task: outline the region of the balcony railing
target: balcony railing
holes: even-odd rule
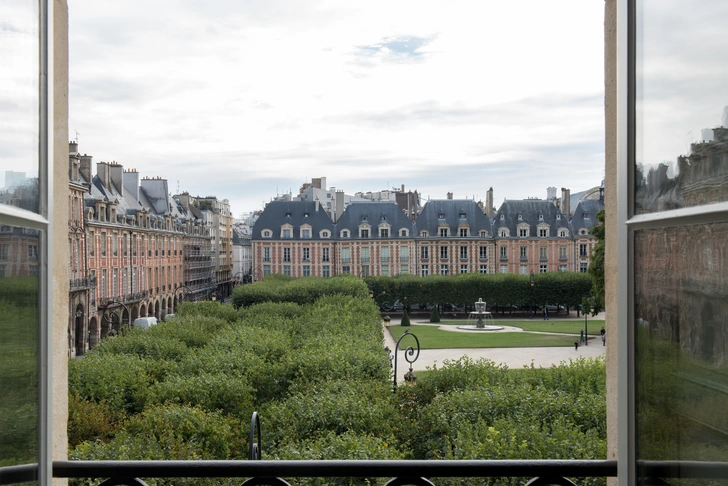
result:
[[[82,290],[94,288],[96,287],[96,277],[88,277],[90,278],[74,279],[70,279],[69,286],[71,291]]]

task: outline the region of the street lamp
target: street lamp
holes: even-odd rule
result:
[[[406,382],[414,382],[416,379],[415,375],[413,371],[412,364],[418,359],[420,352],[420,344],[418,338],[407,329],[397,341],[394,352],[394,369],[393,388],[393,392],[396,392],[397,386],[397,372],[398,352],[400,345],[400,343],[405,336],[411,336],[415,339],[417,348],[415,350],[412,346],[408,346],[404,351],[404,358],[409,364],[409,371],[405,374],[404,378]]]
[[[530,274],[530,314],[529,318],[533,320],[533,290],[535,285],[534,274],[533,269]]]

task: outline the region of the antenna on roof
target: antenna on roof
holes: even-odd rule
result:
[[[79,136],[80,135],[78,131],[74,129],[74,131],[76,135],[75,140],[76,144],[78,144]]]
[[[178,195],[180,191],[179,186],[179,180],[177,180],[177,193]]]

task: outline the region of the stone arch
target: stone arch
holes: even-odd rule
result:
[[[132,326],[132,322],[130,319],[131,317],[127,309],[123,308],[120,312],[121,312],[121,318],[120,325],[122,328],[126,326],[130,329]]]
[[[132,325],[135,319],[136,320],[139,316],[139,309],[138,305],[135,305],[133,306],[132,307],[131,313]]]
[[[169,296],[167,300],[168,300],[167,308],[172,312],[169,313],[174,313],[174,309],[173,304],[174,306],[174,300],[172,296]]]
[[[146,317],[147,315],[147,309],[145,304],[143,303],[141,304],[140,305],[139,312],[139,316],[142,317]]]
[[[99,338],[99,334],[98,323],[97,319],[94,315],[89,321],[88,325],[89,327],[89,349],[90,349],[98,345]]]
[[[158,319],[156,320],[161,320],[161,309],[160,302],[157,300],[155,303],[154,312],[154,316]]]
[[[111,329],[110,326],[110,322],[107,320],[103,318],[103,313],[101,319],[100,317],[101,323],[101,327],[100,325],[101,332],[100,336],[102,339],[107,337]]]
[[[161,317],[162,317],[166,316],[167,312],[167,303],[166,298],[162,297],[161,300]]]

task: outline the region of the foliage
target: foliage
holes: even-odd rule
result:
[[[438,305],[434,305],[431,314],[429,321],[431,323],[439,323],[440,321],[440,316],[439,314]]]
[[[236,287],[233,292],[232,299],[233,304],[236,308],[249,306],[257,303],[268,302],[294,302],[300,304],[311,304],[322,296],[340,294],[361,298],[367,297],[369,293],[365,283],[361,279],[348,275],[344,275],[331,278],[311,277],[305,277],[293,279],[289,277],[283,278],[266,278],[251,285],[245,285]]]
[[[605,210],[600,210],[596,215],[598,223],[589,232],[596,237],[598,241],[591,254],[591,260],[588,269],[588,273],[592,280],[592,288],[590,293],[591,301],[593,308],[593,315],[595,315],[600,311],[605,308]]]
[[[103,401],[99,403],[93,401],[82,399],[77,395],[71,395],[69,399],[68,426],[68,438],[70,446],[73,447],[87,440],[98,440],[107,441],[114,436],[116,430],[119,426],[120,419],[118,411],[113,410],[107,403]]]
[[[401,326],[409,326],[411,325],[409,316],[406,307],[403,311],[401,322]]]

